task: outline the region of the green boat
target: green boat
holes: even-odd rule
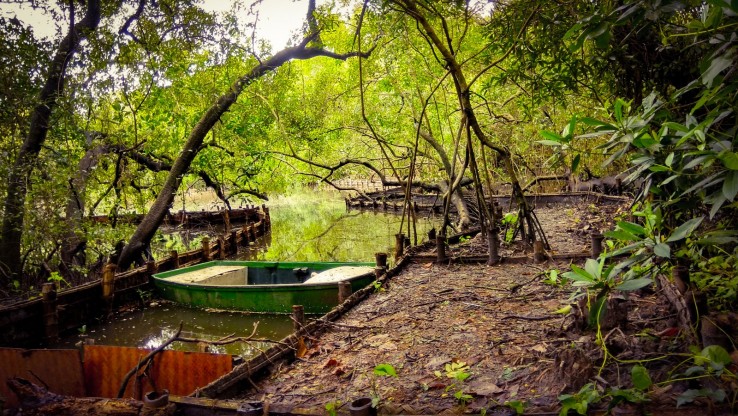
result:
[[[242,261],[212,261],[192,266],[153,275],[154,283],[163,298],[193,307],[249,311],[263,313],[292,313],[292,305],[302,305],[306,314],[324,314],[338,304],[338,282],[349,281],[353,292],[366,286],[375,280],[373,263],[294,262]]]

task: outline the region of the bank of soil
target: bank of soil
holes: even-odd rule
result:
[[[350,402],[361,397],[379,397],[381,414],[425,414],[479,412],[489,408],[488,414],[508,414],[513,411],[503,404],[518,401],[526,403],[526,412],[559,412],[559,394],[576,392],[587,383],[596,380],[600,387],[630,387],[631,360],[644,360],[654,381],[665,380],[670,370],[684,371],[690,364],[682,357],[664,358],[667,352],[687,351],[684,339],[675,332],[676,320],[668,304],[658,292],[647,290],[629,294],[627,323],[601,333],[605,349],[593,330],[584,330],[578,315],[553,313],[569,303],[570,289],[543,282],[549,269],[567,270],[570,264],[563,262],[497,265],[463,264],[440,265],[430,262],[411,262],[406,269],[332,325],[331,329],[316,339],[306,339],[306,348],[294,362],[281,364],[262,380],[254,380],[254,388],[241,394],[242,398],[292,406],[323,415],[327,404],[335,404],[340,412],[346,412]],[[613,217],[626,210],[621,206],[596,207],[586,202],[567,206],[538,207],[539,218],[548,231],[553,251],[581,253],[589,248],[588,230],[611,228]],[[674,414],[675,397],[687,388],[687,384],[674,383],[651,391],[649,406],[657,414]],[[473,239],[451,249],[456,254],[478,254],[487,251]],[[379,364],[389,364],[397,371],[397,377],[377,375],[373,371]],[[450,370],[458,369],[471,375],[462,381],[452,378]],[[521,250],[513,245],[505,249],[508,254]],[[603,366],[605,350],[610,355]]]

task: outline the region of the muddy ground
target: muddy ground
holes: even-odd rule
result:
[[[573,393],[593,381],[601,393],[610,387],[632,388],[630,373],[634,360],[641,360],[655,383],[666,379],[671,371],[683,371],[691,364],[683,357],[666,353],[686,351],[685,339],[677,333],[675,315],[659,291],[648,289],[628,295],[627,321],[599,333],[585,329],[575,307],[570,314],[554,313],[570,303],[572,288],[545,281],[549,270],[569,270],[568,262],[487,265],[475,264],[438,264],[414,261],[387,284],[331,325],[331,329],[318,338],[306,340],[306,348],[294,362],[281,364],[262,380],[254,380],[254,389],[242,393],[239,398],[289,405],[325,415],[331,407],[345,414],[351,401],[364,396],[379,400],[379,413],[396,414],[480,413],[493,414],[514,414],[513,408],[524,403],[526,414],[559,414],[559,394]],[[553,254],[580,254],[590,249],[590,231],[611,229],[617,217],[628,212],[627,205],[603,205],[585,202],[539,206],[536,211],[548,234]],[[707,408],[675,410],[676,396],[693,385],[675,383],[650,388],[648,408],[657,414],[710,414]],[[450,249],[451,256],[487,254],[481,239],[472,239]],[[502,255],[524,255],[519,245],[503,246]],[[616,410],[624,414],[637,408],[621,405]],[[591,404],[589,408],[604,408],[604,402]]]

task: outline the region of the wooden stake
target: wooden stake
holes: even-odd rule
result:
[[[338,284],[338,301],[340,305],[342,303],[351,296],[352,292],[352,290],[351,283],[347,281],[340,281]]]
[[[446,253],[446,238],[444,234],[439,234],[436,238],[437,258],[437,262],[440,263],[446,262],[448,259]]]
[[[489,230],[487,235],[488,241],[488,258],[487,265],[494,265],[500,262],[499,249],[499,228],[495,227]]]
[[[404,234],[402,233],[397,233],[399,234],[395,234],[396,239],[395,242],[395,259],[399,259],[403,255],[404,249],[403,244],[404,246]]]
[[[206,262],[211,260],[210,253],[210,241],[209,237],[204,237],[201,242],[202,246],[202,258],[203,262]]]
[[[225,241],[223,237],[219,235],[218,240],[218,259],[223,261],[226,257]]]
[[[114,292],[114,288],[115,272],[117,265],[111,263],[107,263],[104,268],[102,278],[102,295],[104,304],[106,309],[105,312],[106,317],[112,314]]]
[[[179,256],[177,250],[172,250],[170,253],[171,258],[172,258],[173,269],[178,269],[180,266],[179,260]]]
[[[46,344],[52,344],[58,342],[58,324],[57,301],[57,292],[55,283],[44,283],[42,286],[43,318],[44,322],[44,336]]]
[[[596,231],[591,234],[591,243],[592,259],[598,259],[602,251],[602,244],[604,237],[601,233]]]
[[[541,263],[545,261],[546,259],[543,242],[539,240],[535,240],[533,246],[534,261],[537,263]]]
[[[294,332],[299,332],[305,325],[305,320],[304,307],[301,305],[292,305],[292,315]]]

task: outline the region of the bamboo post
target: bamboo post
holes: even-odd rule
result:
[[[117,265],[112,263],[107,263],[104,268],[102,278],[102,294],[103,300],[105,307],[105,313],[106,317],[112,314],[114,292],[114,288],[115,272]]]
[[[600,232],[596,231],[591,234],[591,244],[592,258],[595,259],[599,258],[599,257],[602,252],[602,244],[604,237]]]
[[[202,244],[202,261],[205,262],[210,261],[211,257],[210,256],[210,241],[209,237],[204,237],[201,242]]]
[[[395,234],[395,259],[399,259],[403,255],[404,249],[403,245],[404,245],[405,238],[404,240],[404,234],[402,233],[397,233],[399,234]]]
[[[539,240],[535,240],[533,246],[533,251],[534,261],[537,263],[541,263],[545,261],[546,259],[543,242]]]
[[[292,305],[292,311],[293,327],[295,332],[299,332],[305,325],[305,316],[304,309],[303,305]]]
[[[339,282],[338,283],[338,300],[339,304],[343,303],[344,301],[350,297],[352,293],[352,289],[351,284],[349,281],[341,281]]]
[[[177,269],[180,267],[179,256],[177,250],[173,250],[169,252],[172,259],[173,269]]]
[[[446,253],[446,236],[443,234],[439,234],[436,238],[437,258],[437,262],[440,263],[446,262],[448,259]]]
[[[57,300],[57,293],[55,283],[43,283],[41,292],[43,307],[44,335],[45,344],[55,344],[58,340],[58,323]]]

